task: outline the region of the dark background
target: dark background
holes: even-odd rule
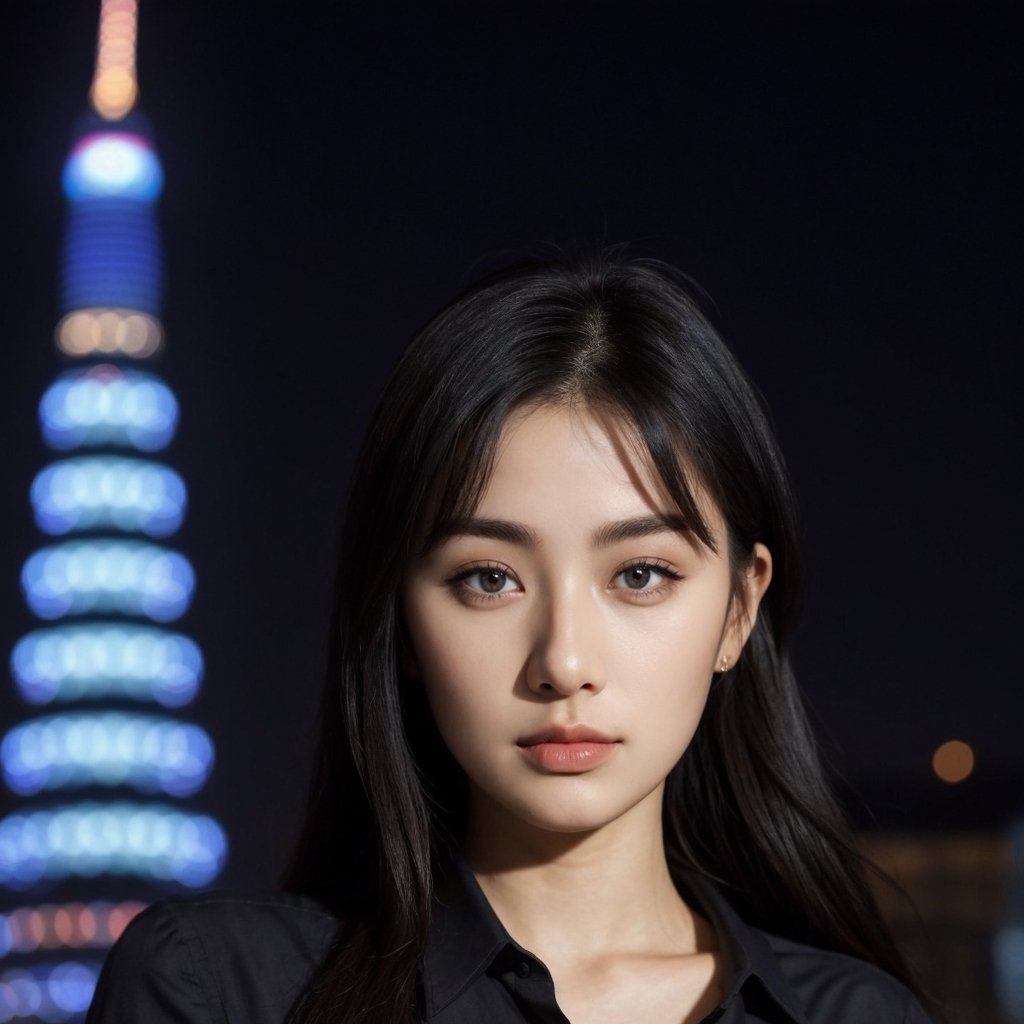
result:
[[[883,4],[423,3],[415,6],[142,0],[139,58],[143,110],[150,116],[168,180],[161,206],[167,256],[166,355],[157,367],[182,403],[182,429],[166,456],[190,485],[189,521],[173,543],[192,559],[200,585],[182,624],[207,655],[206,687],[186,715],[202,722],[218,743],[218,768],[195,802],[224,820],[233,844],[225,884],[266,885],[276,876],[304,787],[323,653],[335,532],[354,450],[389,365],[416,327],[470,278],[482,257],[547,242],[629,242],[692,273],[718,302],[723,330],[767,398],[791,467],[805,522],[808,582],[795,662],[829,762],[854,789],[857,818],[888,829],[998,829],[1024,806],[1023,700],[1020,667],[1020,425],[1022,102],[1020,6],[889,1]],[[6,653],[33,623],[19,591],[20,564],[39,543],[27,498],[32,477],[49,457],[37,435],[36,402],[63,362],[52,345],[62,218],[59,172],[91,79],[98,0],[5,0],[0,15],[0,98],[6,147],[2,188],[0,388],[0,645]],[[975,747],[978,770],[954,788],[930,775],[932,750],[954,736]],[[25,716],[8,681],[1,690],[3,726]]]

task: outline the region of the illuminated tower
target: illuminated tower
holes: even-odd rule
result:
[[[0,825],[0,1022],[78,1020],[87,1006],[105,950],[145,903],[164,893],[210,885],[222,868],[227,846],[221,826],[192,806],[212,767],[213,745],[204,730],[177,717],[198,691],[203,660],[197,644],[173,625],[189,608],[195,580],[190,562],[166,543],[183,521],[187,489],[177,472],[155,457],[171,443],[179,408],[171,389],[146,366],[163,346],[161,249],[155,206],[163,185],[163,171],[137,104],[135,61],[137,13],[135,0],[103,0],[91,110],[81,123],[64,169],[63,188],[68,205],[61,273],[61,317],[56,330],[57,347],[69,365],[46,391],[38,408],[43,439],[55,455],[31,484],[31,502],[37,525],[48,541],[23,564],[22,586],[28,607],[41,623],[15,644],[9,664],[23,716],[0,743],[4,780],[18,801]]]

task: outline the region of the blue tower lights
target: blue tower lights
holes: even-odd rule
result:
[[[143,365],[162,350],[162,256],[156,210],[164,172],[135,104],[136,0],[102,0],[96,72],[90,95],[93,112],[66,160],[62,182],[67,208],[57,346],[71,364],[43,394],[38,410],[42,438],[55,457],[37,473],[29,493],[36,524],[47,539],[25,562],[20,579],[25,600],[39,624],[16,642],[9,658],[13,684],[25,714],[0,740],[0,768],[16,809],[0,822],[0,889],[9,905],[0,909],[0,1021],[77,1021],[88,1006],[104,952],[153,895],[212,884],[226,860],[226,836],[217,821],[181,803],[200,792],[213,766],[214,744],[202,727],[177,716],[195,697],[203,676],[203,657],[196,643],[174,626],[188,610],[196,584],[187,556],[166,544],[186,517],[187,491],[180,474],[158,457],[172,442],[178,424],[179,406],[168,385]]]

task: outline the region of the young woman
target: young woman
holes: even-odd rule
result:
[[[788,661],[799,577],[793,505],[782,458],[754,390],[699,308],[685,279],[665,265],[613,255],[581,262],[530,262],[496,273],[469,289],[425,326],[402,358],[381,400],[357,466],[342,538],[320,741],[305,824],[285,886],[291,896],[203,898],[159,904],[135,921],[110,958],[88,1019],[94,1024],[145,1022],[555,1022],[921,1024],[927,1020],[864,883],[863,867],[819,765]]]

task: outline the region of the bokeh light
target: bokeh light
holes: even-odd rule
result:
[[[123,118],[131,109],[137,99],[138,93],[136,78],[130,70],[117,66],[107,68],[97,77],[91,90],[90,95],[94,108],[107,120],[117,120]]]
[[[95,74],[90,92],[90,99],[97,112],[107,120],[119,120],[129,112],[136,101],[138,93],[135,65],[136,61],[137,7],[135,0],[102,0]]]
[[[62,318],[55,333],[58,348],[67,355],[75,357],[116,354],[138,359],[149,358],[162,348],[163,331],[158,319],[144,313],[130,309],[95,307],[86,309],[77,309]]]
[[[63,312],[96,307],[124,307],[156,315],[162,303],[162,254],[158,228],[152,208],[147,202],[117,196],[87,199],[72,204],[65,234],[61,274],[60,302]]]
[[[220,871],[227,853],[226,837],[220,826],[211,818],[158,804],[90,803],[12,813],[0,822],[0,884],[15,890],[25,890],[43,882],[72,877],[92,878],[101,875],[128,875],[195,888],[207,885]]]
[[[202,677],[203,662],[200,650],[188,637],[152,627],[131,624],[91,623],[86,625],[65,626],[35,631],[20,640],[12,651],[11,670],[22,696],[32,704],[116,697],[155,701],[167,707],[179,707],[192,701]]]
[[[31,499],[37,523],[44,532],[56,535],[82,530],[113,529],[128,532],[140,532],[155,537],[163,537],[177,531],[185,513],[186,491],[181,477],[168,467],[148,461],[106,456],[87,456],[57,462],[40,471],[32,485]]]
[[[942,781],[953,784],[961,782],[970,776],[975,766],[975,757],[972,748],[965,742],[958,740],[950,740],[940,745],[935,751],[932,758],[932,767],[935,774]]]
[[[1024,925],[1005,924],[996,934],[993,944],[993,962],[996,986],[1003,1008],[1008,1015],[1007,1021],[1015,1022],[1024,1019]]]
[[[124,697],[135,700],[154,701],[166,707],[177,708],[189,703],[195,696],[203,674],[203,658],[198,646],[186,636],[146,625],[95,622],[37,630],[25,636],[15,645],[11,658],[12,675],[24,699],[33,704]]]
[[[190,563],[179,553],[145,542],[95,539],[72,541],[38,551],[27,560],[22,572],[22,586],[28,606],[40,618],[53,619],[68,615],[117,613],[135,616],[143,615],[161,623],[181,617],[189,605],[194,587],[194,575]]]
[[[178,423],[178,404],[171,390],[155,375],[137,370],[124,370],[108,364],[99,364],[90,368],[74,370],[61,376],[44,394],[40,404],[39,414],[44,439],[50,447],[62,451],[82,447],[111,446],[132,448],[149,453],[164,449],[173,437]]]
[[[163,183],[163,175],[159,160],[150,142],[140,135],[118,132],[100,132],[88,135],[79,140],[70,153],[63,172],[63,188],[68,199],[75,203],[89,199],[117,197],[152,202],[159,196]]]
[[[212,767],[214,752],[209,736],[197,726],[153,715],[107,711],[57,714],[24,723],[10,730],[0,745],[0,758],[6,783],[13,792],[30,797],[40,792],[84,786],[131,786],[144,793],[162,793],[175,797],[187,797],[202,787]]]
[[[77,902],[16,908],[0,915],[0,956],[33,953],[43,950],[68,949],[101,949],[109,947],[119,938],[127,924],[145,908],[147,904],[134,900],[115,903],[105,901]]]
[[[66,961],[56,964],[33,964],[0,972],[0,1024],[15,1021],[40,1021],[46,1024],[57,1024],[82,1017],[92,999],[101,966],[99,962]]]
[[[12,726],[0,742],[0,766],[7,788],[26,804],[0,821],[0,890],[23,891],[26,904],[49,887],[53,901],[96,889],[97,876],[114,876],[104,894],[126,888],[150,892],[209,886],[228,856],[225,834],[217,820],[170,804],[199,792],[212,770],[215,749],[206,731],[153,708],[130,711],[128,701],[178,709],[193,699],[203,675],[203,656],[192,639],[161,627],[187,611],[196,582],[189,560],[159,543],[181,527],[188,495],[180,474],[147,456],[164,449],[173,439],[180,414],[175,396],[157,375],[123,367],[162,349],[163,254],[156,205],[163,188],[163,167],[139,116],[121,125],[102,126],[91,113],[63,168],[62,187],[68,202],[61,269],[57,347],[65,356],[93,363],[62,374],[43,395],[38,410],[43,439],[50,448],[67,454],[41,469],[32,484],[30,499],[38,528],[57,539],[25,560],[20,579],[29,610],[42,619],[88,618],[34,630],[14,644],[9,667],[21,698],[50,712]],[[0,1021],[80,1022],[90,1002],[100,968],[97,952],[109,948],[145,903],[54,902],[0,912],[0,961],[23,955],[27,960],[0,973]],[[136,103],[137,0],[102,0],[92,105],[106,121],[121,121]]]

